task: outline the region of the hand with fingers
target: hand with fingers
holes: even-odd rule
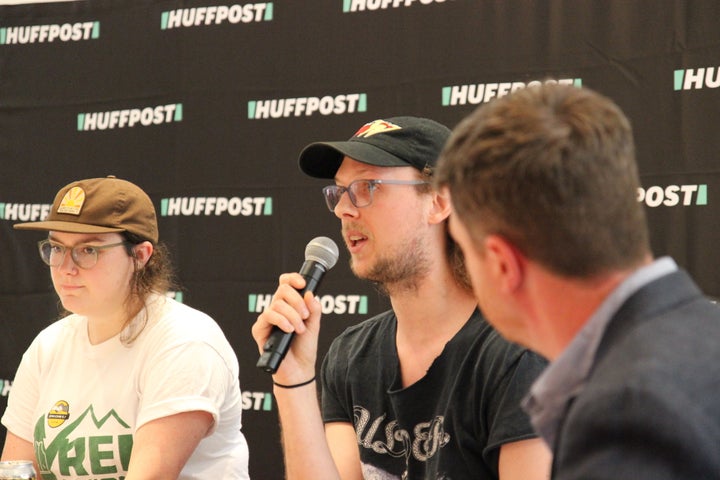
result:
[[[300,292],[306,286],[306,279],[298,273],[288,273],[280,275],[279,284],[270,304],[258,317],[252,328],[252,333],[261,354],[275,326],[285,332],[294,332],[294,338],[286,355],[280,366],[273,376],[273,380],[276,384],[287,385],[296,385],[314,377],[321,315],[321,305],[312,292],[306,292],[303,298]]]

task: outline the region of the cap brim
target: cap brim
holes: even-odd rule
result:
[[[299,157],[299,167],[307,175],[318,178],[333,179],[345,156],[366,164],[385,167],[402,166],[410,166],[407,162],[373,145],[357,141],[344,141],[342,142],[318,142],[310,144],[303,149]]]
[[[22,223],[13,225],[13,228],[20,230],[56,231],[67,233],[106,233],[123,232],[125,229],[82,224],[73,222],[55,221],[42,221],[38,222]]]

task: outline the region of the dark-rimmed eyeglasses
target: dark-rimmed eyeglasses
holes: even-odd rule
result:
[[[393,180],[371,179],[362,179],[351,182],[347,187],[335,185],[327,186],[323,188],[323,194],[327,205],[330,211],[333,213],[343,194],[347,192],[351,202],[356,208],[362,208],[371,205],[373,198],[373,194],[378,185],[407,185],[416,186],[429,184],[429,182],[421,180]]]
[[[38,247],[41,259],[50,267],[58,267],[64,262],[65,256],[69,249],[71,258],[78,267],[84,269],[89,269],[95,266],[98,260],[98,255],[100,251],[123,245],[127,245],[130,243],[126,241],[110,244],[97,246],[89,245],[77,245],[71,248],[47,239],[38,242]]]

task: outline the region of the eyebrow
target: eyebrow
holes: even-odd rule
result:
[[[96,236],[92,236],[84,239],[74,245],[87,244],[98,243],[102,243],[104,239],[100,237]],[[51,233],[48,238],[53,241],[60,244],[65,246],[62,242],[58,241],[56,237],[55,239]]]

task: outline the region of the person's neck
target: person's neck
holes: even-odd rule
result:
[[[93,345],[96,345],[102,343],[119,334],[125,326],[127,321],[126,315],[120,316],[115,316],[111,317],[107,316],[99,317],[96,316],[88,317],[88,326],[87,324],[89,342]]]
[[[100,344],[121,333],[131,320],[138,314],[142,307],[141,305],[137,305],[129,311],[124,305],[111,312],[105,312],[95,315],[91,314],[87,315],[87,325],[89,342],[93,345]]]
[[[476,301],[471,291],[460,286],[448,272],[437,272],[432,272],[416,282],[413,289],[401,288],[388,288],[391,304],[397,319],[397,341],[407,341],[416,344],[435,343],[445,343],[456,334],[467,321],[477,306]]]
[[[538,306],[535,310],[535,320],[532,324],[534,331],[530,332],[534,340],[529,347],[551,360],[556,359],[567,347],[595,312],[605,300],[634,270],[620,270],[582,280],[568,280],[561,277],[550,275],[540,284],[544,287],[537,290],[535,301]]]
[[[467,320],[477,305],[472,292],[463,288],[451,280],[440,282],[429,280],[424,280],[415,289],[398,291],[390,293],[390,299],[393,310],[398,320],[398,331],[410,334],[433,336],[442,331],[451,331],[455,333]]]
[[[400,367],[403,386],[409,386],[424,376],[434,361],[442,352],[446,345],[460,330],[466,323],[477,306],[473,293],[456,284],[452,279],[442,275],[433,275],[422,281],[412,290],[405,289],[392,291],[390,298],[393,309],[397,319],[397,327],[395,341]]]

